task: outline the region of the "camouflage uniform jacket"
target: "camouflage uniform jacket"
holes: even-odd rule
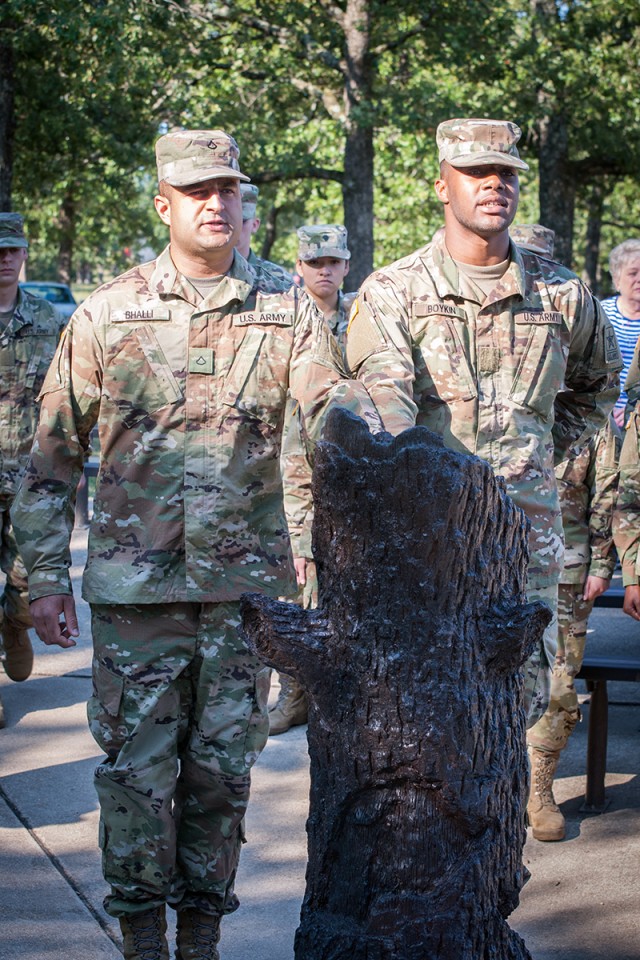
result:
[[[285,513],[291,538],[293,556],[312,559],[311,540],[311,532],[313,517],[313,504],[311,488],[312,468],[305,446],[298,416],[297,405],[290,399],[287,407],[282,452],[282,463]],[[342,351],[344,352],[349,310],[354,298],[354,294],[343,294],[340,290],[337,311],[325,318]],[[321,316],[320,310],[313,300],[313,309]]]
[[[39,413],[38,397],[65,322],[48,301],[19,289],[17,304],[8,326],[0,332],[0,494],[13,497],[28,461]]]
[[[447,446],[479,456],[506,480],[508,492],[531,520],[529,583],[547,587],[558,581],[563,559],[562,527],[554,469],[554,446],[558,462],[580,447],[604,423],[618,393],[620,357],[614,332],[598,303],[578,278],[561,265],[510,246],[510,267],[486,298],[471,280],[459,273],[441,238],[367,278],[352,309],[347,342],[347,358],[350,369],[365,384],[389,432],[396,435],[417,422],[442,435]]]
[[[256,275],[258,282],[262,290],[286,291],[293,285],[294,281],[293,276],[281,266],[275,263],[257,256],[251,249],[247,260],[253,269]]]
[[[277,596],[295,589],[288,534],[283,511],[279,455],[286,397],[289,389],[300,403],[311,438],[316,440],[331,402],[345,402],[354,412],[363,413],[359,398],[373,410],[362,386],[345,379],[336,344],[293,287],[288,295],[263,295],[246,260],[237,255],[230,271],[205,300],[176,269],[167,249],[156,261],[137,267],[96,291],[72,316],[43,388],[42,412],[30,463],[16,502],[15,529],[29,575],[30,597],[69,592],[69,538],[73,523],[73,498],[93,424],[98,424],[101,455],[82,596],[96,603],[216,602],[234,600],[249,589]]]
[[[616,555],[613,544],[613,518],[617,495],[621,438],[619,429],[611,417],[605,426],[589,440],[579,453],[557,465],[556,470],[565,542],[564,568],[560,578],[562,583],[583,584],[588,574],[610,580],[614,572]]]
[[[624,586],[637,585],[640,580],[640,410],[637,404],[630,412],[624,433],[620,461],[620,474],[617,503],[614,515],[614,540],[620,559]]]

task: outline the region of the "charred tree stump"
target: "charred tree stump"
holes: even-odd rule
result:
[[[339,410],[330,416],[314,469],[314,554],[318,568],[319,609],[311,611],[251,594],[243,599],[244,633],[267,664],[295,677],[310,693],[309,742],[311,781],[306,890],[294,947],[296,960],[521,960],[530,956],[523,941],[504,921],[517,904],[523,881],[524,815],[528,780],[521,666],[551,617],[542,603],[525,603],[526,521],[486,462],[447,449],[438,436],[419,426],[398,436],[371,436],[363,422]]]

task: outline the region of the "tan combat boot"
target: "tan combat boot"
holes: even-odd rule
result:
[[[167,928],[164,905],[145,912],[120,918],[119,920],[124,942],[123,947],[125,960],[169,960],[169,953],[166,932]]]
[[[34,655],[29,635],[26,628],[18,626],[10,621],[5,619],[1,629],[6,658],[2,661],[4,669],[9,678],[18,682],[26,680],[30,675],[32,671]]]
[[[181,910],[177,914],[176,960],[219,960],[219,953],[217,947],[220,936],[220,916],[207,914],[197,910]]]
[[[528,750],[531,768],[531,780],[530,795],[527,810],[528,817],[534,838],[541,841],[559,841],[565,837],[565,819],[555,802],[552,790],[553,780],[561,752],[547,753],[530,746]]]
[[[269,735],[277,735],[287,731],[292,727],[307,723],[308,715],[308,707],[306,694],[300,685],[292,678],[284,674],[280,674],[280,691],[277,702],[269,713]]]

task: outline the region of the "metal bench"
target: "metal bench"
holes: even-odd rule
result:
[[[607,681],[616,681],[640,682],[640,659],[634,660],[611,657],[585,656],[577,678],[584,679],[591,694],[589,710],[585,800],[581,808],[584,812],[601,813],[606,809],[605,784],[608,730],[608,696]],[[615,585],[595,601],[596,606],[608,608],[622,608],[624,596],[624,588]]]

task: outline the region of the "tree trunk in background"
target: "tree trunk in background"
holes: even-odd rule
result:
[[[310,693],[309,744],[311,767],[307,884],[295,946],[295,960],[424,960],[437,957],[461,960],[531,960],[525,944],[504,920],[517,905],[525,877],[522,862],[528,780],[521,667],[552,615],[543,603],[525,603],[527,553],[525,517],[506,494],[504,484],[481,459],[448,450],[439,437],[419,426],[396,438],[371,436],[363,422],[338,409],[329,416],[324,439],[317,449],[313,483],[315,510],[313,549],[319,580],[319,608],[311,611],[255,595],[243,597],[243,627],[250,641],[268,664],[295,677]]]
[[[568,165],[568,133],[566,121],[562,112],[553,112],[544,117],[538,125],[539,145],[539,199],[541,224],[555,231],[555,241],[554,258],[569,267],[572,265],[573,233],[576,184]]]
[[[15,127],[14,104],[14,57],[12,41],[12,28],[5,20],[5,13],[7,6],[6,0],[0,0],[0,211],[9,212],[12,208],[13,137]]]
[[[601,281],[599,267],[601,232],[605,193],[605,185],[602,180],[598,180],[590,187],[587,203],[588,215],[586,233],[584,279],[596,297],[600,297],[601,287]]]
[[[277,235],[277,231],[276,227],[277,219],[280,208],[272,205],[269,209],[265,224],[265,235],[260,255],[264,259],[270,259],[271,250],[275,242]]]
[[[58,252],[58,280],[63,283],[70,284],[73,274],[72,270],[76,228],[76,204],[72,192],[67,192],[61,206],[58,218],[58,225],[60,233]]]
[[[356,290],[373,269],[374,235],[373,229],[374,219],[374,132],[367,116],[367,107],[371,97],[371,69],[369,55],[370,31],[370,0],[348,0],[343,20],[345,40],[347,72],[344,94],[346,126],[343,191],[344,220],[348,233],[349,248],[351,252],[350,271],[345,282],[345,291]]]

